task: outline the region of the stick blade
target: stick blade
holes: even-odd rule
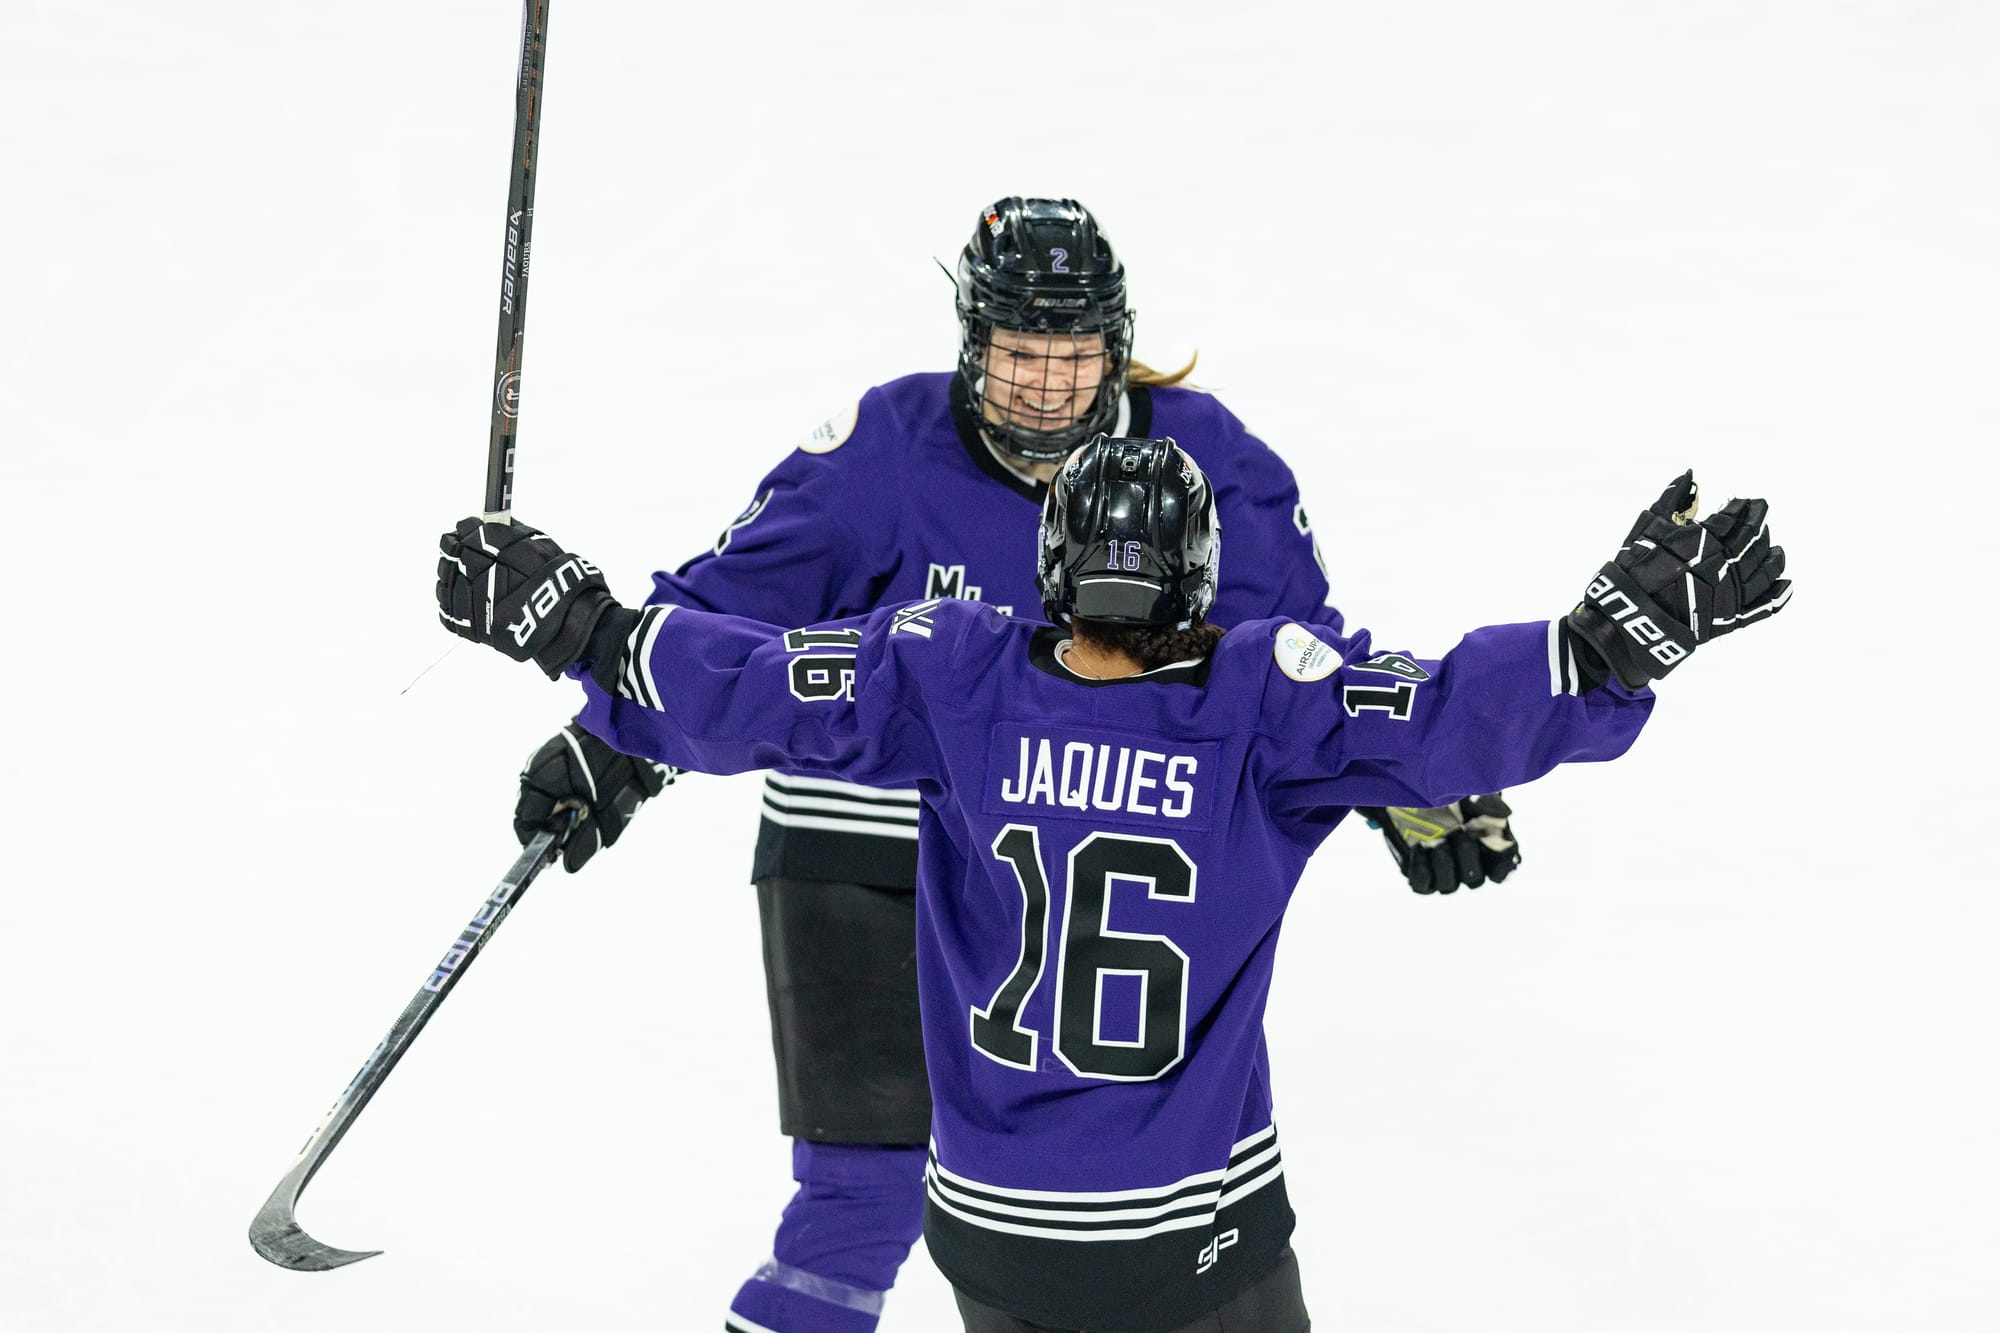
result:
[[[286,1207],[267,1205],[252,1222],[248,1234],[250,1242],[260,1256],[274,1265],[296,1271],[327,1271],[379,1255],[381,1251],[347,1251],[319,1242],[303,1231]]]

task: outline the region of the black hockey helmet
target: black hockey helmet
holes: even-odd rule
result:
[[[1048,619],[1059,626],[1072,617],[1115,624],[1188,627],[1203,620],[1216,594],[1220,538],[1212,488],[1197,464],[1171,439],[1112,438],[1101,434],[1070,455],[1049,488],[1042,515],[1039,587]]]
[[[1089,211],[1078,202],[1013,196],[984,209],[956,269],[961,342],[958,371],[977,417],[996,446],[1030,461],[1056,461],[1114,422],[1126,387],[1132,331],[1123,267]],[[1020,397],[1038,395],[1048,384],[1088,385],[1091,372],[1100,374],[1094,397],[1071,422],[1066,395],[1060,422],[1039,426],[1009,419],[1008,407]],[[987,357],[995,328],[1055,338],[1042,355],[1013,371],[1002,371]],[[989,384],[989,375],[1013,377]]]

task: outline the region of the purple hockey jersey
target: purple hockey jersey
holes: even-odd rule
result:
[[[912,375],[869,390],[850,412],[822,425],[760,483],[750,504],[706,552],[672,574],[658,573],[649,602],[724,612],[779,625],[805,625],[863,614],[885,605],[936,597],[978,600],[1027,618],[1042,616],[1035,584],[1035,529],[1046,488],[1006,469],[984,444],[954,374]],[[1328,586],[1292,475],[1281,460],[1213,397],[1192,389],[1139,389],[1127,394],[1115,434],[1174,436],[1211,478],[1229,555],[1211,620],[1223,625],[1275,615],[1339,626],[1340,613],[1326,605]],[[914,790],[881,791],[794,770],[767,778],[753,879],[774,875],[909,888],[915,884],[918,801]]]
[[[848,622],[794,631],[667,606],[645,611],[616,697],[588,683],[583,723],[620,750],[707,772],[802,766],[862,783],[912,785],[921,793],[918,956],[923,1032],[935,1104],[925,1237],[937,1266],[970,1296],[1038,1323],[1097,1329],[1172,1329],[1225,1302],[1268,1268],[1291,1234],[1261,1026],[1281,916],[1310,854],[1352,805],[1430,805],[1531,780],[1563,761],[1610,759],[1626,750],[1651,710],[1652,696],[1610,686],[1580,694],[1565,631],[1550,622],[1478,629],[1440,662],[1375,651],[1366,636],[1266,619],[1230,629],[1211,658],[1104,683],[1071,675],[1054,653],[1061,631],[958,600],[936,597]]]

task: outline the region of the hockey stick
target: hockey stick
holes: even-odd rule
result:
[[[301,1271],[325,1271],[371,1257],[381,1251],[348,1251],[325,1245],[304,1232],[294,1217],[300,1195],[466,970],[583,813],[579,810],[564,829],[535,835],[338,1099],[248,1227],[249,1240],[258,1254],[275,1265]],[[484,517],[505,522],[511,509],[515,435],[531,239],[535,171],[548,7],[547,0],[524,0],[490,429]]]
[[[535,181],[547,22],[548,0],[524,0],[522,43],[516,99],[515,130],[507,212],[483,517],[489,521],[506,522],[511,508],[526,298],[530,265]]]
[[[299,1271],[325,1271],[371,1257],[381,1251],[347,1251],[323,1244],[304,1232],[294,1218],[299,1196],[515,904],[567,835],[568,829],[536,833],[496,887],[328,1113],[250,1224],[248,1236],[257,1253],[275,1265]]]

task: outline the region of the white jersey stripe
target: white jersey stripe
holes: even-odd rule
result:
[[[936,1206],[969,1224],[987,1230],[1023,1236],[1072,1242],[1098,1242],[1142,1239],[1172,1231],[1209,1225],[1210,1215],[1204,1212],[1143,1227],[1101,1231],[1069,1231],[1000,1221],[965,1212],[933,1192],[929,1197]]]
[[[666,619],[676,608],[671,604],[660,607],[657,614],[643,627],[642,644],[635,656],[640,666],[649,706],[656,710],[661,709],[661,697],[657,682],[653,675],[652,656],[657,639]]]
[[[1041,1205],[1008,1204],[963,1194],[933,1175],[929,1181],[933,1194],[984,1213],[996,1213],[1049,1224],[1064,1222],[1084,1223],[1155,1220],[1191,1210],[1204,1213],[1212,1211],[1223,1193],[1220,1188],[1213,1188],[1156,1204],[1097,1210],[1062,1209]]]
[[[1274,1124],[1232,1145],[1230,1155],[1232,1161],[1251,1149],[1258,1150],[1255,1155],[1227,1168],[1193,1174],[1166,1185],[1126,1190],[1073,1192],[1018,1189],[990,1184],[961,1176],[944,1167],[936,1158],[936,1144],[932,1144],[932,1168],[945,1182],[982,1194],[1029,1202],[1080,1203],[1099,1203],[1157,1201],[1191,1187],[1210,1184],[1226,1184],[1229,1180],[1246,1175],[1255,1165],[1276,1152]]]
[[[887,821],[914,826],[919,818],[919,808],[877,803],[864,803],[832,797],[804,796],[786,793],[767,786],[764,800],[773,807],[785,811],[838,813],[864,819]]]
[[[933,1205],[972,1226],[1001,1233],[1061,1241],[1086,1243],[1137,1240],[1176,1231],[1211,1225],[1216,1214],[1282,1177],[1282,1165],[1274,1162],[1268,1168],[1211,1202],[1204,1195],[1200,1207],[1141,1226],[1090,1229],[1074,1225],[1035,1225],[1027,1221],[1015,1222],[968,1210],[972,1207],[992,1208],[987,1204],[961,1206],[938,1189],[935,1177],[927,1179],[927,1193]]]
[[[892,802],[906,804],[913,808],[920,804],[920,793],[915,789],[883,789],[837,780],[804,777],[787,774],[771,774],[767,779],[767,785],[781,785],[788,790],[835,794],[846,794],[857,798],[865,797],[876,803],[887,804]]]
[[[1247,1182],[1235,1189],[1224,1194],[1218,1202],[1218,1211],[1232,1206],[1244,1198],[1260,1189],[1282,1174],[1282,1166],[1262,1176]]]
[[[1222,1181],[1205,1181],[1204,1186],[1167,1199],[1135,1199],[1126,1207],[1082,1207],[1085,1201],[1072,1201],[1072,1207],[1023,1199],[1012,1203],[960,1187],[941,1176],[933,1162],[929,1181],[939,1193],[971,1209],[983,1209],[992,1213],[1011,1213],[1016,1217],[1037,1217],[1043,1221],[1113,1221],[1135,1217],[1162,1217],[1192,1207],[1207,1207],[1222,1196]],[[1092,1199],[1092,1205],[1102,1205],[1102,1199]]]
[[[763,819],[780,826],[862,834],[914,841],[919,837],[916,823],[904,824],[856,818],[817,816],[791,813],[774,807],[767,801],[762,812]]]
[[[1242,1188],[1256,1178],[1282,1171],[1276,1145],[1229,1172],[1220,1182],[1205,1182],[1207,1186],[1155,1201],[1135,1201],[1127,1208],[1103,1208],[1104,1199],[1076,1200],[1067,1208],[1046,1203],[1025,1201],[1011,1203],[956,1186],[941,1177],[933,1161],[926,1177],[934,1192],[975,1210],[1035,1219],[1051,1224],[1066,1222],[1081,1223],[1163,1217],[1191,1208],[1213,1208],[1221,1197],[1249,1192]]]
[[[1273,1142],[1256,1154],[1231,1167],[1224,1177],[1225,1190],[1232,1181],[1239,1181],[1262,1170],[1266,1165],[1278,1158],[1279,1152],[1277,1144]]]
[[[661,624],[676,607],[669,605],[646,607],[638,623],[628,637],[624,665],[620,674],[618,694],[655,711],[661,711],[660,697],[651,672],[650,655]]]

